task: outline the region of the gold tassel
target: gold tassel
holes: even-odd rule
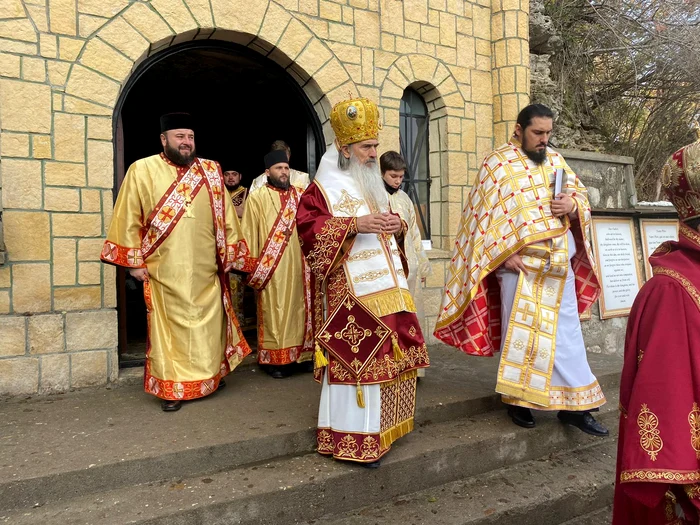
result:
[[[328,365],[329,363],[317,342],[315,346],[314,363],[314,367],[317,369],[322,368]]]
[[[365,408],[363,392],[361,386],[360,382],[358,380],[356,394],[356,399],[358,407],[363,408]]]
[[[392,346],[394,354],[394,358],[396,362],[403,360],[405,356],[398,343],[398,336],[395,331],[392,335]]]

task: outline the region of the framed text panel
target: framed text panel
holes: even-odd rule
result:
[[[654,252],[659,245],[668,240],[678,241],[679,221],[675,219],[640,219],[640,225],[642,244],[642,249],[645,271],[645,276],[646,280],[650,279],[653,275],[651,266],[648,259]]]
[[[633,218],[627,218],[593,217],[593,237],[595,254],[600,271],[602,291],[600,299],[600,314],[602,319],[627,316],[631,309],[634,300],[642,285],[641,273],[638,261]]]

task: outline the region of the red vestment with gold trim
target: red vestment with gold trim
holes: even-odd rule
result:
[[[648,525],[698,523],[700,502],[700,234],[681,223],[678,242],[670,241],[661,245],[649,259],[655,276],[644,285],[635,300],[628,322],[620,396],[620,423],[613,525]]]

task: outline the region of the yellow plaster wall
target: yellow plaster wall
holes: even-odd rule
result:
[[[98,262],[102,239],[111,216],[113,176],[112,116],[123,85],[142,60],[169,46],[195,38],[234,41],[265,54],[283,66],[303,86],[322,122],[327,144],[334,139],[328,120],[331,106],[351,94],[368,96],[380,104],[384,126],[380,139],[385,149],[398,149],[399,102],[406,86],[413,86],[423,94],[431,113],[430,144],[432,230],[435,247],[449,247],[467,194],[484,154],[508,137],[518,109],[527,103],[529,87],[528,0],[50,0],[3,0],[0,4],[0,174],[6,261],[0,270],[0,394],[47,393],[109,382],[118,376],[115,270]],[[438,297],[435,290],[426,304],[432,308]],[[426,311],[428,321],[436,312]]]

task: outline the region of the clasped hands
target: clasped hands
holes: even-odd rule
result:
[[[401,219],[397,215],[387,212],[382,213],[376,213],[362,216],[357,218],[357,228],[359,233],[372,233],[381,234],[385,233],[392,234],[397,234],[402,231],[403,228]]]

